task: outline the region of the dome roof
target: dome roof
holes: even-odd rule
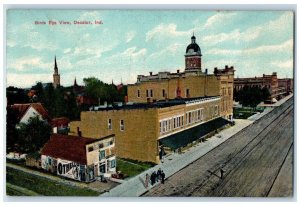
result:
[[[186,54],[194,54],[195,56],[195,53],[199,55],[203,55],[201,54],[201,50],[199,46],[196,42],[196,37],[193,35],[191,38],[191,44],[188,45],[186,49]]]

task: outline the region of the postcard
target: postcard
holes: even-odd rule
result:
[[[130,197],[294,197],[294,41],[294,11],[284,10],[217,10],[157,10],[53,9],[11,9],[6,10],[6,192],[6,196],[73,196]]]

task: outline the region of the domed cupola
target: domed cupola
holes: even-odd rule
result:
[[[199,46],[196,42],[196,37],[193,35],[191,38],[191,44],[188,45],[186,49],[186,55],[191,55],[195,54],[194,55],[196,54],[202,56],[200,47]]]
[[[186,49],[185,60],[186,67],[185,70],[187,72],[197,73],[201,72],[201,56],[202,56],[200,47],[199,46],[196,42],[196,37],[193,35],[191,38],[191,44],[188,45]]]

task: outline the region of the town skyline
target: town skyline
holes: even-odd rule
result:
[[[135,83],[138,74],[147,75],[151,72],[156,73],[163,71],[176,72],[177,69],[184,70],[184,58],[185,48],[190,42],[190,37],[194,34],[202,52],[203,71],[207,68],[209,73],[213,72],[214,67],[223,68],[227,65],[236,68],[235,77],[253,77],[276,72],[279,78],[293,78],[293,13],[284,11],[225,11],[221,12],[203,11],[162,11],[150,12],[138,10],[134,11],[105,11],[67,10],[63,12],[56,10],[15,10],[8,12],[6,52],[7,58],[7,86],[28,87],[39,81],[44,83],[52,81],[52,75],[54,71],[54,56],[56,56],[62,85],[67,86],[72,85],[76,76],[77,84],[83,84],[83,78],[94,76],[108,84],[113,80],[115,84],[124,83]],[[92,25],[82,24],[74,24],[74,21],[91,21]],[[52,26],[49,21],[58,23]],[[95,24],[96,20],[103,23]],[[71,22],[71,26],[64,23]],[[34,23],[37,21],[45,24]],[[27,79],[21,82],[20,79]]]

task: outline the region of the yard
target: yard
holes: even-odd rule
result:
[[[264,109],[259,107],[254,109],[252,108],[247,108],[244,107],[240,108],[233,108],[233,118],[238,119],[246,119],[258,112],[263,112]]]
[[[68,185],[52,180],[42,177],[25,172],[15,169],[8,167],[6,169],[7,195],[12,196],[30,196],[34,195],[51,196],[97,196],[101,193],[86,188],[82,188],[75,186]]]
[[[148,169],[154,166],[156,164],[151,163],[147,163],[130,160],[127,160],[118,158],[117,161],[117,171],[122,171],[120,172],[124,174],[128,177],[132,177],[135,176]]]

